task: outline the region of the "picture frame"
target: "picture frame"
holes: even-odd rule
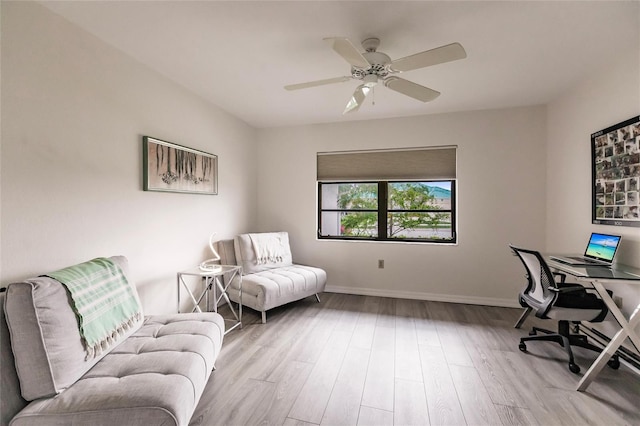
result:
[[[636,116],[629,119],[591,134],[592,170],[592,223],[606,225],[636,227],[640,227],[640,116]]]
[[[143,191],[173,192],[199,194],[218,195],[218,159],[217,155],[194,149],[148,136],[143,136]]]

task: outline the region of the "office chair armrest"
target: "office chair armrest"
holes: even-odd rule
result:
[[[565,283],[566,278],[566,274],[559,272],[552,272],[553,275],[556,276],[560,277],[560,281],[561,283]]]
[[[564,293],[580,291],[585,291],[587,288],[580,286],[572,286],[570,287],[560,287],[562,288],[549,287],[549,291],[557,293]]]

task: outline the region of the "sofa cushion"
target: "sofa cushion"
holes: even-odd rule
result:
[[[16,366],[23,398],[30,401],[36,399],[56,395],[73,384],[110,351],[109,350],[92,358],[87,358],[80,334],[76,315],[70,303],[67,290],[60,282],[48,277],[40,277],[17,283],[13,283],[8,286],[5,302],[5,314],[10,333],[11,345],[16,361]],[[128,266],[126,258],[119,256],[109,258],[120,267],[125,275],[128,276]],[[138,321],[118,339],[120,342],[141,327],[143,321]],[[132,285],[136,299],[138,298],[132,281],[128,280]],[[109,349],[116,346],[118,342]]]
[[[259,263],[258,259],[251,236],[253,234],[240,234],[234,238],[234,246],[237,265],[242,266],[242,271],[243,275],[255,273],[267,270],[292,265],[292,256],[287,232],[275,232],[273,233],[264,233],[258,234],[263,238],[271,238],[279,243],[281,254],[279,261],[271,261]]]
[[[10,420],[24,407],[28,404],[20,395],[20,386],[15,367],[15,360],[11,349],[9,331],[5,320],[4,309],[4,302],[5,292],[0,292],[0,390],[0,425],[8,425]],[[0,291],[5,291],[3,287]]]
[[[221,349],[224,333],[224,320],[217,313],[200,313],[151,316],[146,317],[143,326],[108,354],[71,387],[54,398],[34,401],[17,415],[10,425],[119,425],[187,425],[214,367],[213,363]]]

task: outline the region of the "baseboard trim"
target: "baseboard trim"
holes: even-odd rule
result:
[[[482,297],[450,295],[416,292],[392,290],[364,288],[358,288],[327,285],[324,292],[347,294],[382,297],[432,301],[454,303],[478,305],[517,308],[521,307],[517,301],[518,300],[489,298]]]

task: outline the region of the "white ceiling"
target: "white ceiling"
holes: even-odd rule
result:
[[[547,103],[622,55],[640,55],[640,1],[377,1],[253,1],[202,1],[46,2],[40,3],[101,39],[255,127],[272,127],[531,105]],[[360,40],[374,36],[381,39],[380,50],[395,59],[453,42],[460,42],[468,52],[466,59],[403,73],[402,77],[442,92],[434,102],[423,103],[380,86],[375,91],[375,106],[369,101],[357,112],[343,116],[342,111],[359,82],[353,81],[295,91],[285,91],[283,85],[349,75],[349,65],[321,39],[333,36],[346,36],[360,49]]]

